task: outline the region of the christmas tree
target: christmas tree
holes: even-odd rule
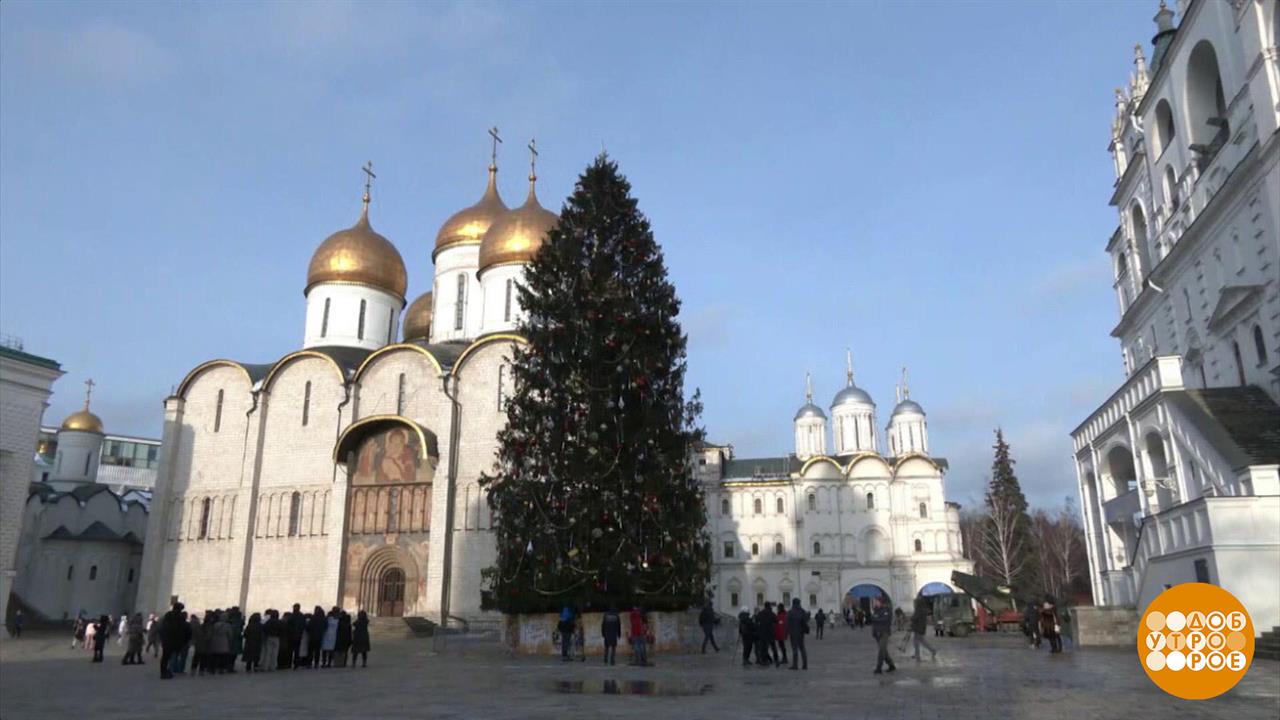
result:
[[[518,294],[525,314],[517,331],[529,341],[513,351],[514,390],[507,403],[508,424],[500,434],[495,474],[483,478],[496,519],[497,564],[486,573],[495,606],[505,612],[553,612],[568,602],[587,607],[640,605],[649,609],[683,609],[702,600],[709,573],[710,551],[702,493],[690,467],[693,445],[703,437],[697,423],[701,408],[698,395],[685,402],[686,339],[676,319],[680,305],[648,223],[615,163],[602,154],[580,177],[555,226],[528,268]]]

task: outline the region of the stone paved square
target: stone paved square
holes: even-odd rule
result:
[[[68,649],[68,638],[43,633],[0,645],[0,716],[5,720],[63,720],[91,715],[96,719],[169,720],[192,718],[581,718],[810,718],[987,720],[994,718],[1193,718],[1245,720],[1280,718],[1280,662],[1257,659],[1243,681],[1226,695],[1204,702],[1186,702],[1165,695],[1147,680],[1131,649],[1076,649],[1057,657],[1027,649],[1016,636],[934,638],[940,651],[937,662],[900,659],[897,673],[873,676],[874,645],[867,630],[838,629],[810,643],[809,672],[742,667],[730,644],[718,654],[659,655],[653,668],[603,667],[598,659],[564,664],[557,658],[512,656],[493,639],[374,639],[370,668],[289,671],[248,675],[179,678],[161,683],[154,659],[144,667],[120,666],[121,648],[111,641],[106,664],[93,665],[87,652]],[[620,692],[651,691],[653,696],[602,693],[612,680]]]

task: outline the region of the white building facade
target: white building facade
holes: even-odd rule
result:
[[[901,396],[885,429],[891,454],[880,454],[874,403],[869,394],[854,384],[851,367],[844,388],[834,397],[830,409],[837,426],[827,428],[827,414],[813,402],[811,389],[794,420],[796,452],[782,457],[737,459],[730,446],[706,446],[701,450],[698,471],[705,491],[709,532],[713,547],[712,590],[717,611],[734,615],[741,607],[757,608],[767,601],[789,603],[795,597],[813,612],[822,607],[830,612],[883,593],[897,606],[906,606],[927,585],[950,585],[952,571],[972,572],[972,562],[963,557],[958,505],[946,500],[944,477],[948,462],[929,454],[923,408],[910,398]],[[825,453],[829,429],[838,454]]]
[[[51,436],[42,428],[42,437],[33,447],[39,479],[31,481],[21,517],[21,530],[15,562],[16,574],[13,593],[30,613],[45,621],[73,618],[82,613],[91,616],[120,613],[134,607],[137,590],[154,472],[134,465],[147,465],[147,458],[159,458],[159,441],[133,437],[127,444],[105,433],[102,420],[90,410],[87,393],[84,408],[69,415]]]
[[[1140,612],[1168,585],[1194,581],[1216,583],[1234,594],[1247,606],[1259,631],[1280,624],[1280,596],[1276,594],[1275,568],[1280,566],[1280,281],[1280,33],[1275,0],[1194,0],[1158,10],[1150,64],[1140,44],[1127,90],[1118,90],[1110,146],[1118,175],[1111,201],[1121,219],[1109,242],[1120,321],[1111,333],[1120,341],[1126,380],[1072,434],[1095,602],[1108,605],[1136,605]]]
[[[34,463],[34,449],[37,435],[53,384],[63,373],[58,362],[24,352],[20,342],[6,338],[6,342],[0,344],[0,624],[7,628],[9,617],[9,599],[16,575],[15,562],[22,525],[22,514]],[[7,637],[7,631],[0,628],[0,637]]]
[[[307,318],[302,348],[266,365],[216,359],[197,365],[165,402],[164,447],[148,530],[138,610],[161,610],[177,597],[190,608],[338,605],[380,616],[410,616],[488,622],[497,617],[481,610],[481,571],[495,562],[492,518],[479,477],[494,468],[498,433],[505,423],[504,399],[511,390],[510,350],[523,339],[509,332],[521,311],[510,282],[489,283],[489,276],[517,282],[557,217],[537,205],[530,174],[530,203],[509,211],[497,191],[496,166],[490,166],[488,186],[480,202],[453,215],[436,234],[432,289],[406,306],[407,272],[398,249],[370,226],[368,191],[358,223],[327,238],[312,256],[305,288]],[[496,303],[505,313],[487,313]]]

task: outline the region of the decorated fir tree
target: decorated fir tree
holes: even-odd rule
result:
[[[710,554],[702,492],[690,469],[692,447],[701,437],[698,396],[685,400],[686,339],[676,319],[680,306],[649,225],[615,163],[602,154],[581,176],[555,227],[527,268],[519,297],[526,314],[518,330],[529,342],[513,351],[514,390],[507,403],[508,425],[500,434],[496,471],[483,479],[496,517],[497,564],[486,573],[497,608],[505,612],[553,611],[570,602],[583,606],[640,604],[649,609],[680,609],[701,601],[708,577]]]

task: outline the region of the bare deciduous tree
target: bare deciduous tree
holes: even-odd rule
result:
[[[1012,587],[1032,567],[1028,561],[1032,556],[1033,548],[1027,547],[1028,534],[1025,525],[1025,513],[1011,503],[989,494],[985,518],[977,526],[977,541],[991,576]]]

